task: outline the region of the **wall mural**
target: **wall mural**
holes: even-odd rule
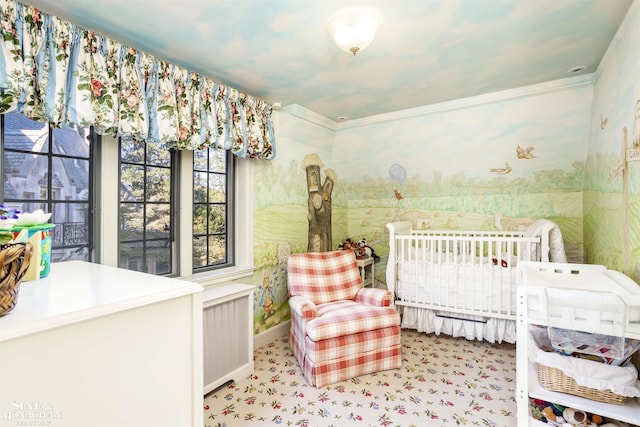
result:
[[[638,134],[640,126],[640,98],[632,103],[633,112],[631,121],[626,123],[622,120],[618,132],[606,133],[607,129],[613,131],[608,121],[600,123],[601,135],[592,136],[592,149],[589,157],[587,174],[589,178],[585,185],[585,235],[589,236],[585,243],[588,263],[601,264],[624,273],[640,283],[640,138]]]
[[[286,277],[286,261],[290,252],[290,245],[287,244],[277,245],[278,261],[276,265],[261,269],[260,272],[255,274],[254,278],[261,274],[262,280],[256,287],[254,294],[254,334],[257,334],[288,320],[290,316],[288,304],[288,295]]]
[[[548,218],[556,222],[563,232],[568,257],[574,262],[582,262],[582,195],[578,188],[583,179],[584,163],[575,160],[573,170],[536,170],[537,178],[525,179],[509,179],[505,174],[493,179],[470,178],[459,172],[447,180],[440,174],[428,181],[417,174],[409,173],[402,189],[403,198],[387,197],[382,192],[377,198],[372,186],[377,186],[387,194],[394,194],[398,187],[393,179],[362,181],[348,184],[351,195],[369,193],[369,198],[359,200],[353,197],[349,205],[348,228],[350,236],[366,236],[368,243],[382,259],[375,266],[377,281],[384,283],[388,251],[388,235],[385,225],[389,222],[404,220],[412,222],[413,226],[420,229],[483,230],[516,230],[526,228],[538,218]]]
[[[635,102],[635,109],[633,127],[632,139],[630,147],[628,140],[628,131],[626,125],[622,129],[622,139],[621,158],[610,171],[609,176],[609,183],[620,177],[622,186],[622,272],[640,281],[640,262],[637,263],[634,271],[631,260],[631,236],[630,221],[631,205],[630,182],[629,177],[632,162],[636,162],[640,161],[640,99]],[[636,254],[636,259],[639,254]]]
[[[622,271],[640,284],[640,160],[640,135],[640,79],[640,51],[637,47],[640,42],[640,10],[635,3],[630,9],[623,24],[611,43],[602,63],[594,87],[592,119],[587,156],[587,163],[584,187],[584,211],[585,248],[587,262],[604,265],[611,269]]]
[[[340,148],[340,155],[333,159],[348,199],[348,236],[365,238],[381,258],[375,267],[377,281],[384,282],[388,250],[388,232],[385,227],[386,223],[401,220],[411,221],[415,228],[474,230],[516,230],[525,228],[539,218],[550,219],[557,223],[562,231],[568,258],[573,262],[582,262],[584,258],[582,189],[585,176],[585,160],[592,95],[591,89],[587,85],[508,99],[414,115],[404,119],[386,121],[340,130],[335,145]]]
[[[344,198],[336,184],[338,180],[332,169],[325,167],[322,157],[328,157],[326,153],[310,153],[308,144],[289,143],[287,151],[272,161],[259,163],[255,171],[254,232],[254,263],[256,271],[250,281],[256,288],[254,295],[254,333],[258,334],[289,319],[286,262],[289,254],[311,250],[328,250],[332,247],[337,247],[337,242],[332,240],[332,234],[345,229],[339,226],[346,214]]]
[[[394,187],[393,192],[397,200],[401,200],[405,197],[402,196],[402,185],[406,178],[406,169],[402,165],[398,164],[393,164],[389,169],[389,174],[394,181],[399,185],[399,189]]]

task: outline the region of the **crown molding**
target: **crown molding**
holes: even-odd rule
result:
[[[289,114],[294,117],[296,117],[316,125],[327,129],[334,132],[338,129],[337,126],[337,122],[327,118],[324,116],[306,108],[298,104],[291,104],[284,107],[280,110],[283,113]]]
[[[290,104],[278,111],[306,121],[334,132],[346,129],[373,125],[386,122],[406,119],[486,104],[556,92],[582,87],[593,86],[595,80],[596,72],[582,75],[526,86],[465,98],[408,109],[391,112],[343,122],[337,122],[304,107],[298,104]]]
[[[367,126],[385,122],[411,118],[492,103],[555,92],[587,86],[593,86],[594,78],[594,73],[591,73],[569,78],[556,80],[538,84],[526,86],[460,99],[382,114],[344,122],[336,123],[337,130]]]

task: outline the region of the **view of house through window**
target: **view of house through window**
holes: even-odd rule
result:
[[[23,212],[32,212],[38,209],[52,213],[51,222],[55,224],[53,237],[51,258],[52,262],[74,259],[90,261],[92,249],[92,177],[93,165],[91,153],[92,141],[95,137],[88,127],[80,127],[60,129],[51,128],[47,123],[33,121],[17,113],[2,114],[2,172],[3,186],[1,199],[8,207],[19,209]]]
[[[164,147],[159,144],[139,142],[129,138],[120,138],[120,180],[119,215],[119,267],[153,274],[164,275],[174,274],[173,225],[173,191],[172,178],[175,152]]]
[[[205,150],[194,151],[193,172],[193,266],[194,272],[199,270],[224,267],[233,265],[233,208],[233,158],[229,151],[223,149],[209,148]]]

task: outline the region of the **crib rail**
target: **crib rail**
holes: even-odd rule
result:
[[[409,234],[418,236],[422,235],[429,236],[458,236],[462,237],[475,236],[479,237],[483,236],[496,237],[525,237],[525,231],[514,230],[510,231],[476,230],[478,231],[462,230],[464,231],[456,230],[444,230],[422,229],[411,229]],[[400,234],[408,234],[406,233],[397,233]]]

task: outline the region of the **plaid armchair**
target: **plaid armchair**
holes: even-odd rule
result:
[[[291,313],[290,346],[309,384],[316,387],[320,387],[368,373],[401,367],[402,362],[400,316],[392,306],[392,293],[385,289],[363,288],[360,274],[353,251],[338,250],[330,252],[300,253],[291,255],[287,262],[289,301]]]

